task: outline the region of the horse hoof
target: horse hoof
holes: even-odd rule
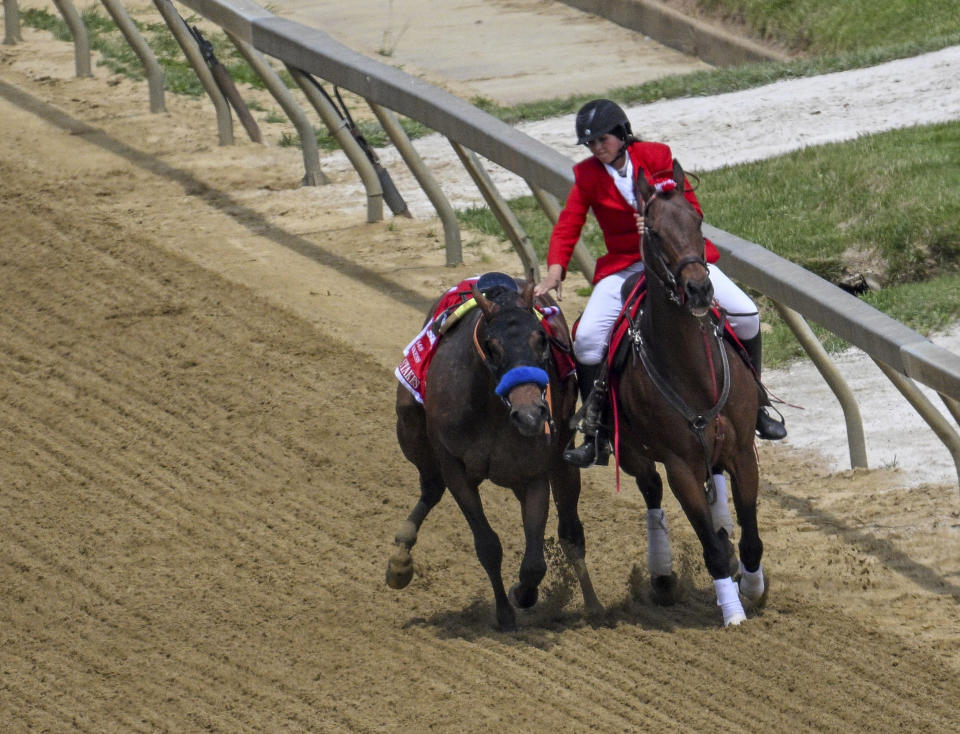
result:
[[[535,587],[527,594],[521,597],[520,592],[520,583],[518,582],[511,587],[508,592],[508,598],[513,606],[518,609],[528,609],[534,606],[538,598],[538,591]]]
[[[403,554],[399,553],[389,560],[386,575],[386,582],[389,587],[395,589],[404,589],[410,582],[413,575],[413,570],[412,557],[407,553]]]
[[[760,609],[766,606],[769,592],[769,578],[766,579],[762,590],[759,594],[750,595],[749,590],[743,588],[742,576],[738,584],[741,593],[747,601],[749,606],[754,609]]]
[[[585,604],[585,609],[586,613],[589,618],[595,618],[604,616],[606,613],[606,608],[598,601]]]
[[[743,612],[739,612],[734,614],[728,619],[724,620],[724,627],[738,626],[745,622],[747,618]]]
[[[651,577],[651,588],[653,601],[660,606],[671,606],[677,602],[678,580],[675,572],[672,572],[668,575],[655,576]]]

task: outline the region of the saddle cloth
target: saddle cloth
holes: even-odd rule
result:
[[[447,290],[441,298],[427,323],[405,349],[403,358],[395,370],[395,376],[417,401],[422,403],[424,399],[428,369],[440,339],[439,332],[444,323],[456,313],[459,307],[472,299],[472,285],[478,281],[479,275],[464,280]],[[551,343],[551,354],[558,373],[562,380],[566,380],[575,370],[574,362],[569,350],[565,351],[556,344],[556,329],[550,320],[560,313],[560,308],[553,306],[543,306],[535,305],[536,310],[543,316],[541,323]]]

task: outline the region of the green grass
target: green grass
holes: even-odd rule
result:
[[[960,157],[930,154],[934,151],[960,150],[960,124],[953,123],[895,131],[863,137],[851,142],[809,148],[763,162],[726,168],[703,175],[698,195],[711,223],[755,242],[831,280],[842,270],[844,252],[850,249],[873,252],[883,261],[892,285],[925,280],[956,269],[960,260]]]
[[[777,42],[789,48],[814,55],[854,52],[898,45],[904,42],[922,42],[927,38],[943,38],[960,33],[960,0],[806,0],[699,0],[699,5],[706,10],[740,20],[761,38]]]

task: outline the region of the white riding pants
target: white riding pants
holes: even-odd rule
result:
[[[643,263],[636,263],[616,273],[609,275],[596,284],[580,319],[574,343],[575,358],[580,364],[595,365],[601,362],[606,351],[612,327],[622,307],[621,290],[623,283],[633,274],[643,270]],[[714,264],[708,264],[708,270],[716,300],[727,313],[727,319],[739,340],[753,339],[760,331],[760,321],[757,308],[752,299]]]

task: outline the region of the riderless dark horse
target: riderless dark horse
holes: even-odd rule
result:
[[[665,519],[661,508],[662,484],[653,462],[663,464],[668,483],[701,542],[706,566],[712,577],[725,625],[739,624],[746,619],[740,595],[757,605],[766,599],[761,560],[763,547],[757,528],[758,463],[754,445],[757,409],[761,389],[750,367],[723,333],[722,325],[712,317],[713,291],[706,262],[700,217],[683,195],[684,172],[676,160],[668,186],[651,186],[642,174],[638,178],[638,202],[642,202],[644,229],[642,241],[646,293],[640,311],[631,317],[627,308],[626,340],[630,347],[622,368],[612,381],[613,405],[617,426],[616,439],[621,467],[635,477],[648,508],[648,562],[654,589],[668,592],[675,583]],[[737,519],[740,526],[738,581],[732,580],[729,536],[732,529],[724,491],[720,509],[716,488],[724,479],[722,472],[728,472]]]
[[[397,550],[388,563],[387,584],[394,588],[404,588],[414,575],[410,553],[424,519],[448,487],[473,532],[476,553],[493,587],[498,627],[507,631],[517,627],[514,607],[529,608],[537,601],[539,584],[545,576],[544,537],[551,487],[558,514],[558,537],[578,576],[588,610],[600,610],[585,564],[584,532],[577,510],[580,488],[579,470],[562,461],[561,451],[571,437],[570,418],[576,405],[575,381],[562,379],[551,355],[552,345],[569,349],[569,334],[559,310],[552,316],[549,336],[534,307],[533,283],[527,282],[521,290],[516,281],[501,274],[486,275],[472,287],[476,307],[466,312],[453,327],[445,323],[430,364],[422,405],[403,384],[397,389],[397,435],[403,453],[419,471],[420,499],[396,534]],[[507,595],[501,576],[502,545],[484,514],[478,487],[484,479],[512,490],[520,503],[526,544],[517,582]],[[540,299],[539,306],[556,306],[551,299]]]

